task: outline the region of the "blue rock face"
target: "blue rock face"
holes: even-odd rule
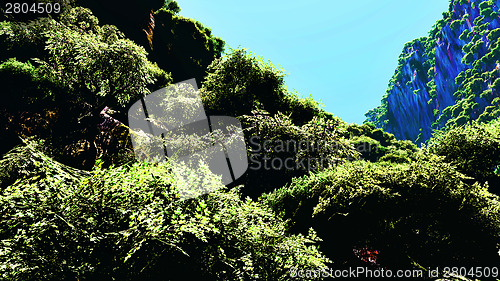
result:
[[[439,129],[450,124],[451,118],[457,123],[478,119],[488,106],[492,107],[492,100],[498,96],[498,91],[492,88],[492,84],[499,75],[489,71],[498,69],[500,57],[495,54],[488,36],[492,30],[500,27],[500,18],[498,14],[500,4],[500,0],[490,1],[478,0],[462,1],[456,0],[450,4],[450,9],[443,19],[437,22],[427,37],[420,38],[406,44],[399,58],[399,64],[380,106],[370,111],[366,115],[368,121],[394,135],[399,139],[405,139],[413,141],[419,144],[429,139],[434,129]],[[471,92],[470,80],[479,77],[484,78],[486,74],[496,76],[487,78]],[[484,99],[480,94],[489,89],[492,93]],[[460,79],[456,80],[461,75]]]
[[[405,139],[416,140],[421,131],[420,128],[425,124],[431,125],[433,117],[432,108],[428,106],[427,102],[430,98],[429,94],[429,90],[427,86],[428,80],[426,72],[423,67],[423,63],[428,60],[423,44],[419,39],[406,46],[403,52],[404,58],[399,77],[391,83],[387,98],[389,116],[391,117],[388,124],[387,131],[394,134],[399,139]]]

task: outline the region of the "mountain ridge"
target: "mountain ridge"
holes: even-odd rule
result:
[[[370,122],[401,139],[411,140],[418,144],[425,142],[431,137],[434,130],[460,125],[476,120],[481,123],[487,122],[500,116],[499,97],[500,82],[498,73],[500,54],[497,41],[500,34],[500,19],[498,14],[500,1],[476,1],[452,0],[448,11],[443,13],[443,18],[437,21],[427,37],[422,37],[406,43],[400,56],[398,66],[382,99],[382,104],[366,113],[366,122]]]

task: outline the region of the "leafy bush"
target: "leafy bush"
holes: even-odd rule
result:
[[[378,159],[385,154],[385,148],[381,146],[380,142],[369,137],[362,135],[364,136],[359,136],[353,137],[350,141],[354,148],[359,152],[360,152],[363,159],[374,162]]]
[[[271,62],[264,62],[262,58],[256,56],[243,49],[236,49],[226,56],[215,60],[209,67],[207,76],[200,91],[204,104],[208,111],[214,114],[221,114],[235,116],[248,115],[253,110],[258,109],[267,111],[273,114],[280,112],[290,116],[296,124],[301,125],[309,121],[315,116],[323,115],[318,103],[310,99],[300,99],[296,93],[288,93],[284,81],[285,74],[283,70],[276,67]]]
[[[10,58],[0,64],[0,83],[6,86],[2,90],[5,96],[9,96],[10,102],[4,104],[2,107],[9,110],[19,110],[21,106],[25,108],[34,104],[43,104],[48,98],[49,100],[55,91],[56,93],[59,89],[45,77],[43,77],[35,67],[29,62],[22,63],[15,58]]]
[[[50,28],[50,20],[47,18],[40,18],[29,22],[12,22],[6,21],[0,22],[0,47],[2,51],[0,54],[0,60],[5,60],[9,58],[16,58],[22,62],[34,57],[41,57],[44,53],[45,39],[43,35],[46,30]]]
[[[161,77],[166,84],[169,80],[168,75],[146,59],[146,51],[127,39],[123,39],[121,34],[115,29],[108,28],[103,31],[97,24],[97,20],[88,9],[78,7],[70,10],[67,15],[63,15],[61,22],[52,21],[53,29],[47,35],[46,48],[49,54],[48,60],[41,62],[46,75],[63,84],[65,88],[72,90],[72,94],[91,94],[80,98],[95,105],[101,110],[100,105],[108,103],[110,99],[116,99],[118,104],[124,105],[150,92],[149,86],[155,82]]]
[[[447,130],[437,131],[430,141],[428,149],[433,153],[443,156],[446,161],[455,165],[459,171],[481,182],[488,182],[492,191],[496,193],[500,192],[499,186],[500,178],[495,172],[500,164],[500,120],[496,120],[486,124],[479,125],[475,123],[461,127],[457,127]]]
[[[416,267],[427,268],[449,264],[473,266],[485,266],[499,263],[498,244],[500,237],[500,203],[498,197],[488,192],[486,187],[476,183],[471,185],[465,182],[465,177],[454,170],[453,166],[444,162],[441,157],[420,152],[416,161],[409,164],[370,163],[363,161],[353,162],[294,180],[290,185],[263,196],[261,200],[272,207],[279,214],[292,220],[292,226],[295,231],[303,232],[312,227],[317,230],[320,237],[325,238],[321,246],[326,255],[339,267],[357,265],[360,261],[353,253],[354,249],[368,247],[379,251],[378,266],[397,269]]]
[[[241,117],[248,146],[249,162],[249,168],[244,179],[245,184],[244,193],[251,196],[257,196],[265,192],[271,191],[284,185],[293,178],[321,170],[330,166],[335,166],[343,162],[355,159],[359,156],[347,139],[343,138],[344,128],[344,122],[339,119],[332,120],[315,117],[310,121],[302,126],[295,125],[289,117],[281,113],[273,115],[262,111],[254,111],[252,115],[245,115]]]
[[[154,12],[155,26],[152,41],[152,47],[149,58],[156,63],[163,69],[172,73],[173,79],[177,82],[193,78],[199,83],[203,80],[207,73],[207,67],[215,60],[219,58],[224,50],[225,42],[220,38],[213,35],[211,29],[195,20],[178,15],[179,8],[174,0],[165,5],[165,7]],[[142,39],[135,42],[141,42],[144,36],[140,33],[141,37],[132,36],[133,39]],[[131,34],[133,30],[138,30],[134,25],[134,29],[127,29]]]
[[[344,137],[348,139],[357,151],[361,153],[361,158],[365,160],[373,162],[382,161],[388,161],[398,163],[408,163],[414,159],[413,155],[417,150],[417,146],[410,141],[405,141],[397,140],[393,135],[375,127],[376,126],[369,122],[362,125],[350,124],[346,126]]]
[[[101,149],[94,142],[101,134],[97,125],[102,122],[101,112],[106,106],[120,109],[136,99],[171,82],[170,75],[148,60],[144,49],[128,39],[115,27],[107,25],[100,26],[96,17],[86,8],[76,7],[66,9],[57,20],[50,18],[39,18],[31,22],[1,22],[0,27],[0,47],[5,47],[6,60],[0,63],[0,82],[7,85],[4,90],[15,98],[15,102],[0,106],[0,111],[7,120],[23,120],[23,116],[34,116],[31,120],[37,119],[43,126],[23,122],[22,128],[10,121],[6,127],[2,127],[1,140],[8,140],[8,145],[13,144],[16,133],[25,137],[36,136],[45,138],[59,155],[53,155],[59,160],[76,167],[90,169],[93,165]],[[54,118],[40,118],[48,110],[54,113]],[[125,116],[126,112],[122,111],[119,118]],[[20,55],[17,59],[9,56]],[[32,51],[23,52],[24,48]],[[122,153],[109,151],[116,154]]]
[[[0,140],[4,143],[4,134],[45,137],[43,141],[30,140],[6,154],[0,162],[0,276],[8,280],[288,280],[292,269],[321,269],[332,260],[337,268],[367,264],[359,252],[378,253],[368,266],[394,269],[439,266],[486,266],[499,264],[500,199],[487,191],[499,182],[500,158],[499,120],[486,125],[470,125],[436,133],[428,149],[419,149],[409,141],[400,141],[372,124],[350,125],[322,110],[320,103],[287,90],[283,70],[242,49],[233,50],[221,59],[224,42],[199,22],[178,15],[180,9],[175,1],[148,0],[117,7],[115,2],[81,1],[98,10],[100,19],[120,26],[102,25],[88,8],[74,7],[75,0],[65,1],[63,12],[53,18],[36,16],[30,23],[11,16],[0,25],[0,81],[7,86],[3,91],[17,102],[0,106],[0,116],[8,122],[1,127]],[[200,81],[209,70],[200,92],[208,113],[237,116],[242,121],[249,155],[257,151],[260,168],[252,169],[229,189],[204,166],[196,173],[188,168],[167,163],[147,164],[130,161],[129,128],[117,121],[127,113],[110,110],[108,106],[123,109],[140,97],[171,82],[195,77]],[[466,124],[475,113],[481,123],[498,118],[498,70],[480,72],[481,67],[493,62],[498,52],[498,29],[488,33],[490,51],[457,77],[457,105],[432,112],[436,127],[450,118],[450,124]],[[404,76],[403,67],[407,64],[422,79],[434,77],[435,45],[439,31],[451,17],[451,12],[432,29],[430,36],[407,44],[387,93],[398,84],[415,85]],[[164,133],[185,154],[191,154],[217,141],[225,132],[216,130],[204,136],[186,136],[180,130]],[[472,59],[487,47],[478,34],[488,30],[484,18],[496,16],[489,5],[481,4],[482,17],[475,20],[474,32],[464,31],[461,38],[471,41],[464,48]],[[382,106],[370,111],[369,118],[379,127],[388,128],[388,98],[386,94]],[[175,102],[167,96],[157,106],[186,108],[194,99],[184,96]],[[436,83],[429,81],[430,105],[438,96]],[[427,57],[424,63],[411,59],[416,47]],[[79,170],[57,161],[67,156],[81,161],[63,161],[89,170]],[[164,116],[151,114],[150,122],[170,122]],[[144,21],[155,19],[156,27],[145,32]],[[196,195],[194,199],[179,200],[185,192]],[[476,95],[492,104],[483,109]],[[456,29],[466,23],[458,19],[452,25]],[[272,167],[290,160],[291,167]],[[262,196],[255,201],[240,195]],[[411,87],[416,96],[425,93]],[[174,73],[168,74],[151,61]]]
[[[138,164],[103,170],[98,168],[89,172],[73,169],[56,162],[37,149],[31,141],[19,148],[2,161],[0,174],[5,174],[4,163],[13,163],[7,172],[11,174],[13,166],[22,171],[23,178],[5,188],[0,197],[1,220],[0,225],[0,273],[3,279],[18,280],[175,280],[181,279],[226,280],[285,280],[292,268],[323,268],[327,261],[313,244],[317,239],[312,231],[308,237],[301,235],[287,235],[284,221],[275,217],[268,208],[249,199],[243,200],[239,198],[237,189],[225,191],[218,178],[205,169],[204,185],[217,187],[218,191],[192,200],[178,200],[178,188],[189,183],[182,182],[168,164]]]
[[[114,26],[99,26],[97,18],[86,8],[76,7],[67,10],[62,14],[59,22],[48,18],[41,18],[29,23],[19,22],[3,22],[0,26],[0,37],[11,58],[18,55],[20,61],[35,60],[39,76],[43,75],[68,92],[73,95],[85,95],[81,100],[92,104],[98,97],[108,96],[115,98],[122,105],[132,98],[145,94],[150,90],[170,82],[170,76],[147,60],[145,50],[124,37]],[[22,48],[32,49],[26,52],[29,56],[17,50]],[[16,86],[23,88],[22,83]],[[154,82],[159,82],[150,88]]]
[[[121,1],[115,0],[106,1],[94,0],[79,0],[78,5],[91,9],[101,22],[115,25],[128,38],[149,51],[148,60],[157,63],[160,68],[171,73],[173,80],[178,82],[194,78],[200,83],[205,76],[207,67],[214,59],[219,58],[224,50],[224,41],[220,38],[213,35],[211,29],[196,20],[179,15],[181,9],[176,1],[155,0],[129,1],[125,6]]]

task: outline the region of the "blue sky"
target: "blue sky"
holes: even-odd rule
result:
[[[352,1],[338,0],[287,0],[265,1],[261,0],[245,1],[223,0],[178,0],[183,16],[194,18],[212,29],[213,34],[225,40],[227,45],[233,48],[240,46],[285,69],[288,74],[286,81],[288,89],[296,89],[302,97],[312,95],[315,100],[322,100],[326,110],[348,122],[361,124],[365,120],[364,113],[370,109],[378,106],[397,65],[397,60],[405,43],[419,37],[426,36],[433,25],[448,8],[449,0],[356,0]]]

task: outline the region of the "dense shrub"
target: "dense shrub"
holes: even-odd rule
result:
[[[345,123],[339,119],[330,119],[314,117],[311,121],[301,126],[295,125],[289,117],[281,113],[273,115],[263,111],[253,111],[253,115],[245,115],[241,117],[244,128],[249,157],[249,168],[243,180],[245,184],[244,193],[248,195],[255,196],[271,191],[284,185],[294,177],[300,176],[355,159],[360,155],[354,150],[348,140],[342,137]]]
[[[373,162],[382,161],[386,161],[398,163],[406,163],[414,159],[413,155],[417,150],[417,146],[410,141],[405,141],[397,140],[393,135],[375,127],[372,123],[366,123],[362,125],[354,124],[346,125],[343,136],[348,139],[354,147],[361,155],[362,159]]]
[[[436,133],[428,149],[419,149],[409,141],[401,141],[371,124],[348,124],[321,109],[320,103],[286,89],[283,70],[242,49],[233,50],[221,58],[224,42],[199,22],[179,16],[180,8],[175,1],[146,0],[124,5],[115,1],[79,1],[96,10],[103,23],[119,25],[102,25],[89,9],[74,6],[75,1],[68,0],[60,16],[35,18],[27,23],[23,17],[9,16],[0,26],[0,82],[4,85],[3,92],[16,102],[0,105],[0,117],[7,122],[0,127],[0,142],[31,136],[43,137],[41,141],[30,140],[5,155],[0,162],[0,277],[10,280],[288,280],[293,269],[322,269],[333,260],[336,268],[360,265],[384,269],[425,268],[440,266],[487,266],[499,264],[500,199],[487,190],[499,182],[500,153],[499,120],[487,125],[469,125]],[[170,83],[173,77],[177,82],[194,76],[200,82],[205,78],[200,91],[207,113],[235,116],[242,122],[250,160],[249,171],[228,189],[204,165],[195,173],[189,168],[168,163],[154,164],[136,163],[131,151],[129,128],[118,120],[126,120],[126,107],[141,97]],[[495,118],[499,101],[495,96],[499,79],[493,81],[489,90],[479,91],[481,84],[497,72],[480,77],[470,72],[459,75],[457,83],[468,82],[455,96],[466,100],[441,112],[445,119],[459,117],[456,123],[465,124],[470,118],[463,114],[479,108],[470,98],[478,94],[492,103],[477,120],[483,123]],[[168,140],[179,149],[179,157],[201,151],[237,129],[233,127],[226,131],[215,130],[203,136],[182,134],[190,129],[167,131],[158,141]],[[194,98],[184,95],[175,101],[168,95],[156,104],[160,107],[181,108],[186,112]],[[384,106],[374,109],[372,118],[379,126],[388,113],[386,95]],[[432,73],[434,61],[412,64],[420,76]],[[484,46],[477,35],[464,49],[474,52]],[[155,126],[173,121],[151,112],[149,119]],[[436,98],[436,84],[429,83],[431,100]],[[142,134],[145,148],[152,142],[149,136]],[[184,193],[196,195],[194,199],[180,200]],[[392,82],[400,81],[402,73],[399,68]],[[485,5],[480,13],[493,16]],[[442,21],[434,29],[434,35],[446,22]],[[498,30],[488,34],[496,40]],[[422,40],[423,44],[432,45],[432,41]],[[462,37],[470,41],[469,32]]]
[[[195,78],[199,84],[206,75],[207,67],[215,60],[221,57],[225,43],[222,39],[213,35],[211,29],[199,22],[195,20],[178,15],[175,11],[175,1],[169,3],[166,7],[159,10],[154,13],[155,25],[149,59],[155,62],[163,69],[172,73],[173,79],[177,82],[193,78]]]
[[[130,39],[147,50],[149,60],[158,64],[161,69],[170,72],[174,81],[178,82],[194,78],[200,83],[205,76],[207,67],[214,59],[219,58],[224,50],[224,40],[212,34],[211,29],[196,20],[179,15],[180,8],[176,1],[154,0],[130,1],[125,5],[120,1],[116,0],[105,1],[95,0],[79,0],[78,4],[92,10],[102,23],[115,25]]]
[[[302,99],[295,93],[291,93],[286,89],[284,81],[285,74],[283,70],[243,49],[237,49],[225,56],[214,61],[209,67],[207,76],[200,91],[206,109],[213,114],[222,114],[234,116],[248,115],[255,109],[265,110],[273,114],[280,112],[290,116],[294,123],[302,125],[316,116],[324,114],[318,103],[309,98]]]
[[[81,7],[67,8],[56,20],[51,18],[39,18],[30,22],[1,22],[0,27],[0,47],[5,49],[1,56],[6,59],[0,65],[0,81],[4,86],[5,93],[14,97],[13,102],[0,106],[0,112],[6,120],[14,120],[1,129],[0,138],[9,150],[16,141],[16,134],[24,137],[35,136],[45,138],[59,155],[54,155],[57,159],[76,167],[90,169],[97,158],[103,156],[98,154],[102,149],[95,144],[102,132],[98,132],[98,124],[103,122],[100,112],[107,106],[120,110],[118,118],[124,120],[126,115],[126,106],[140,97],[171,82],[170,75],[148,60],[144,49],[128,39],[114,26],[98,24],[98,19],[87,9]],[[43,118],[48,112],[54,115],[54,118]],[[109,151],[115,155],[122,152]],[[122,137],[122,132],[114,138]]]
[[[48,76],[63,83],[65,88],[72,90],[71,94],[88,94],[80,99],[96,106],[100,111],[102,103],[112,106],[117,104],[124,105],[146,94],[160,86],[156,85],[152,88],[147,88],[159,80],[164,85],[169,82],[169,76],[155,65],[147,60],[144,48],[138,46],[130,40],[124,39],[122,34],[115,27],[109,26],[100,27],[97,20],[88,9],[79,7],[69,10],[67,14],[61,16],[61,22],[52,21],[53,29],[47,34],[46,49],[49,55],[47,59],[42,62],[42,68]]]
[[[441,157],[423,153],[419,153],[417,160],[409,164],[372,163],[361,161],[353,162],[334,169],[329,169],[295,180],[289,185],[264,196],[260,199],[272,207],[278,214],[291,219],[293,231],[303,232],[312,227],[318,231],[318,235],[324,239],[322,249],[334,262],[338,267],[355,265],[360,262],[355,256],[353,250],[361,248],[376,249],[379,253],[376,266],[395,269],[418,267],[428,268],[438,266],[453,265],[482,266],[498,264],[498,245],[500,237],[499,227],[500,217],[499,211],[500,203],[498,197],[488,192],[486,187],[479,184],[467,184],[463,175],[455,171],[453,166],[443,161]]]
[[[50,82],[48,78],[42,76],[36,68],[29,62],[21,62],[14,58],[10,58],[0,64],[0,83],[6,86],[2,90],[5,96],[9,96],[9,102],[5,103],[2,107],[8,110],[19,110],[21,104],[25,108],[33,104],[42,103],[50,97],[58,89],[55,84]]]
[[[428,149],[435,154],[444,156],[446,161],[456,166],[458,170],[480,182],[487,182],[493,192],[500,193],[500,176],[496,172],[500,164],[500,118],[487,124],[472,124],[461,127],[455,127],[448,130],[436,131],[429,144]]]
[[[265,206],[247,199],[243,201],[238,195],[238,188],[231,191],[224,190],[218,178],[207,170],[202,180],[205,185],[218,187],[218,191],[191,200],[179,200],[177,191],[182,186],[189,186],[189,182],[183,182],[168,164],[138,164],[103,170],[98,168],[89,172],[72,169],[54,161],[39,150],[34,143],[28,142],[26,146],[19,148],[2,161],[0,175],[12,174],[14,167],[20,170],[19,180],[3,189],[0,199],[1,218],[0,227],[0,274],[4,280],[189,280],[284,280],[290,273],[291,268],[322,268],[327,261],[313,244],[316,239],[312,231],[308,237],[301,235],[287,235],[284,221],[279,219]],[[11,167],[5,172],[6,165]]]

